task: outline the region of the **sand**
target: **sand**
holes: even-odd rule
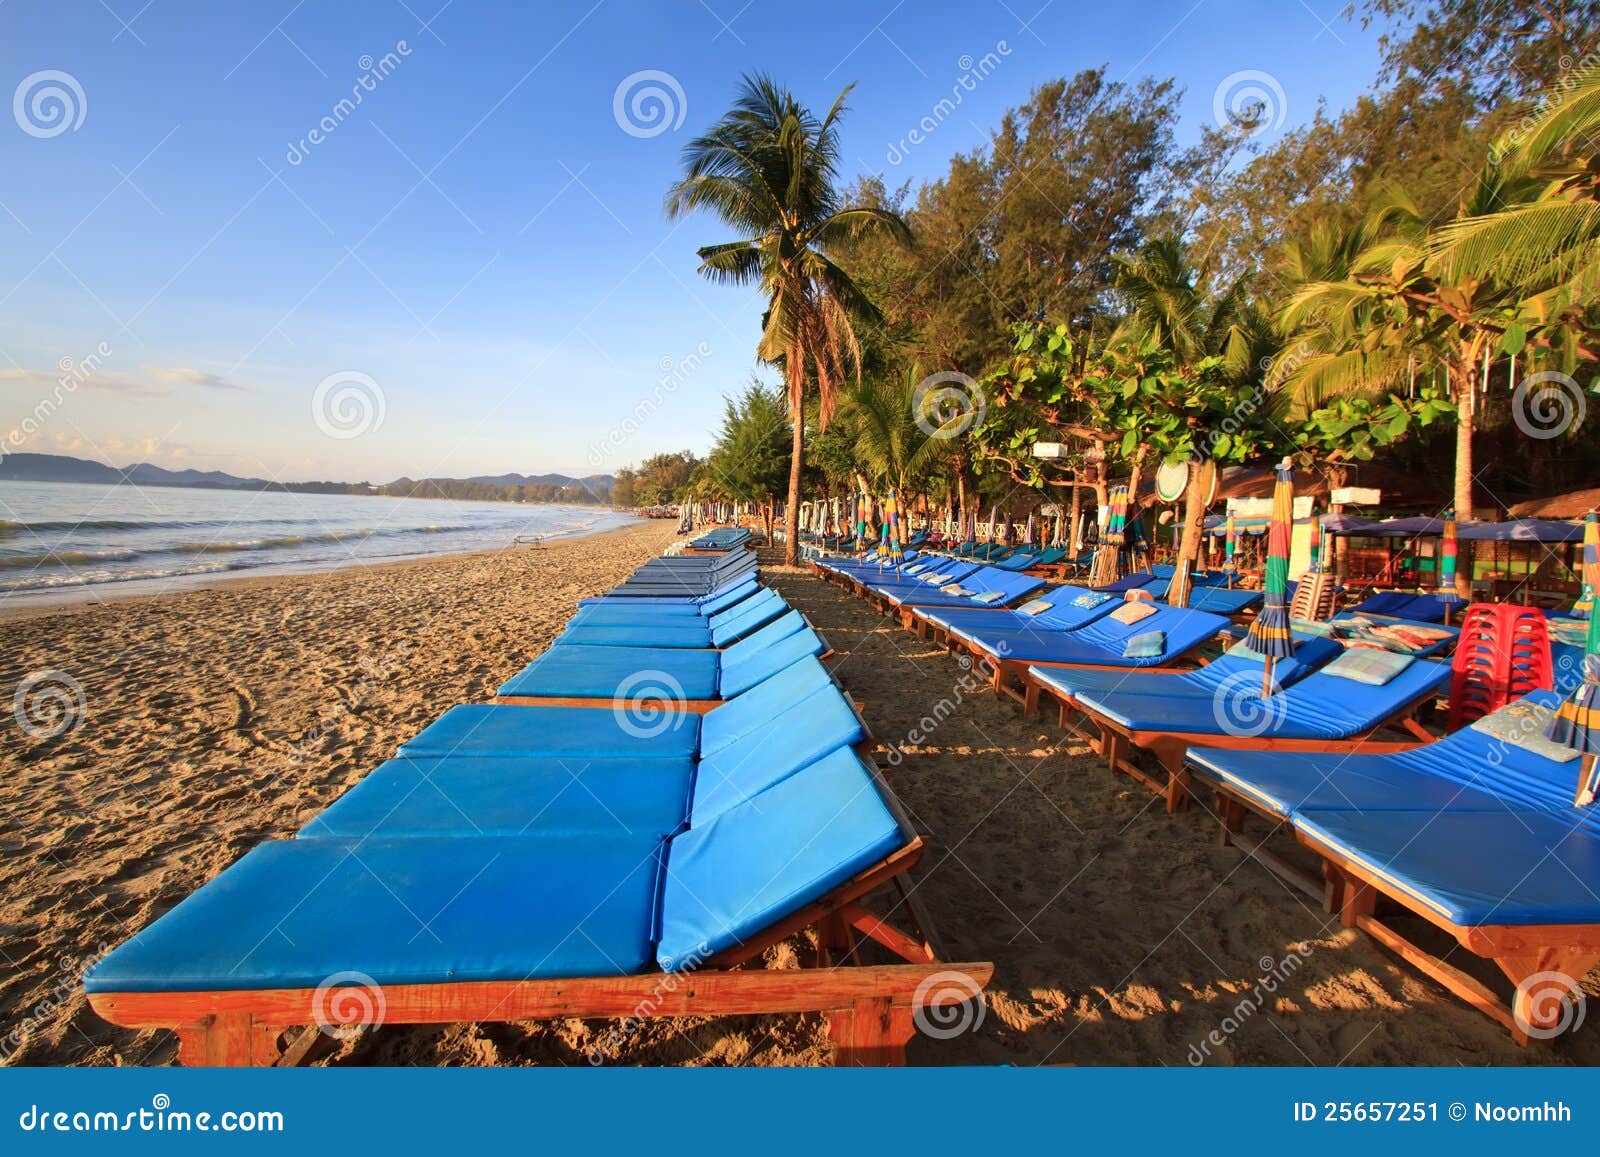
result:
[[[114,1029],[89,1011],[76,981],[84,960],[144,926],[263,839],[287,837],[451,703],[482,699],[548,643],[580,597],[607,587],[672,538],[671,525],[657,523],[550,546],[250,583],[17,617],[0,624],[0,687],[46,667],[67,670],[83,687],[83,725],[55,740],[28,740],[6,721],[0,765],[0,1054],[15,1064],[169,1064],[176,1055],[171,1034]],[[979,689],[957,662],[813,577],[768,567],[767,578],[830,639],[838,679],[862,704],[897,792],[930,844],[917,884],[952,960],[993,960],[997,968],[982,1021],[950,1039],[916,1039],[912,1064],[1503,1064],[1600,1062],[1596,1033],[1582,1030],[1547,1048],[1516,1049],[1506,1032],[1364,937],[1348,931],[1236,849],[1218,846],[1207,803],[1171,817],[1141,785],[1109,773],[1046,715],[1031,719]],[[611,1025],[569,1022],[382,1028],[336,1047],[319,1064],[583,1064]],[[652,1022],[623,1041],[617,1063],[813,1065],[828,1055],[819,1018],[796,1016]],[[1459,950],[1450,958],[1504,992],[1496,973]],[[795,967],[797,943],[769,951],[767,967]],[[1272,847],[1293,857],[1293,842],[1276,836]]]

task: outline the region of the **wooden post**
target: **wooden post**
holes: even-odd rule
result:
[[[829,1012],[827,1018],[829,1036],[834,1044],[835,1065],[841,1067],[880,1066],[903,1066],[905,1062],[905,1047],[915,1032],[913,1010],[908,1006],[898,1006],[890,997],[869,997],[856,999],[848,1008]]]

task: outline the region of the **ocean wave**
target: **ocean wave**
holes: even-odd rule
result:
[[[130,561],[138,557],[138,552],[127,550],[94,551],[90,550],[62,550],[14,555],[0,555],[0,571],[27,568],[80,566],[109,562]]]
[[[139,531],[193,529],[216,526],[240,525],[236,520],[168,520],[85,519],[81,520],[61,519],[29,521],[0,519],[0,537],[10,537],[25,533],[92,531]],[[250,520],[260,525],[281,524],[286,521],[282,519]]]
[[[248,568],[229,563],[220,562],[184,567],[115,571],[81,571],[0,582],[0,593],[18,592],[34,590],[53,590],[136,580],[156,580],[214,574]]]

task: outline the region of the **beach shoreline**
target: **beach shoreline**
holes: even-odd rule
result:
[[[0,623],[0,691],[45,668],[69,673],[81,687],[82,720],[59,737],[0,748],[0,1064],[173,1064],[173,1034],[115,1029],[92,1014],[80,991],[83,967],[179,903],[265,839],[286,839],[454,703],[483,701],[566,626],[578,598],[604,591],[674,539],[675,525],[650,522],[524,551],[460,555],[216,588]],[[1059,729],[1051,713],[1026,718],[946,653],[766,550],[762,577],[830,641],[832,673],[863,709],[889,782],[928,847],[914,884],[951,959],[995,962],[985,1011],[972,1030],[948,1040],[919,1036],[908,1051],[911,1064],[1594,1064],[1600,1039],[1580,1034],[1552,1049],[1518,1049],[1504,1030],[1217,839],[1208,800],[1171,816],[1136,782],[1109,774],[1091,748]],[[363,1065],[587,1065],[612,1024],[561,1019],[555,1022],[389,1026],[333,1046],[324,1063]],[[827,1063],[831,1049],[820,1016],[653,1019],[636,1025],[608,1063],[656,1065],[806,1065]],[[796,968],[807,951],[803,936],[773,946],[755,967]],[[1292,838],[1269,836],[1278,855],[1298,854]],[[1481,960],[1452,959],[1495,985]]]
[[[31,619],[55,613],[89,609],[103,605],[140,604],[204,590],[246,588],[362,570],[379,571],[426,565],[434,562],[495,556],[507,551],[546,550],[635,529],[649,520],[640,520],[622,525],[551,536],[537,545],[514,545],[490,549],[437,552],[371,561],[359,560],[289,569],[294,564],[284,564],[284,568],[263,567],[249,573],[225,573],[187,576],[163,580],[131,580],[124,583],[111,582],[80,587],[10,593],[0,597],[0,624]],[[164,586],[161,590],[141,589],[153,585]]]

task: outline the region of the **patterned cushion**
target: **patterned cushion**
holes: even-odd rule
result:
[[[1555,710],[1523,699],[1515,701],[1471,723],[1472,729],[1508,744],[1554,761],[1563,763],[1577,758],[1580,752],[1547,738],[1545,733],[1555,716]]]
[[[1029,601],[1018,608],[1019,611],[1030,616],[1036,616],[1052,608],[1053,604],[1047,599],[1040,598]]]
[[[1109,614],[1110,618],[1125,625],[1131,625],[1155,614],[1157,609],[1153,604],[1143,603],[1128,603]]]
[[[1378,686],[1385,685],[1414,662],[1413,656],[1381,650],[1363,649],[1347,649],[1345,653],[1324,667],[1323,673],[1369,685]]]
[[[1166,636],[1164,630],[1152,630],[1131,637],[1124,646],[1124,658],[1151,658],[1159,656],[1166,651]]]

